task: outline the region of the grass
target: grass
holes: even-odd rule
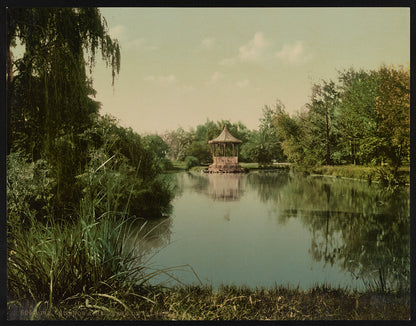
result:
[[[290,168],[290,164],[286,163],[274,163],[271,165],[266,166],[262,166],[257,163],[253,163],[239,162],[240,165],[245,169],[250,171],[251,170],[289,170]]]
[[[387,168],[381,169],[380,167],[376,167],[357,165],[337,165],[335,166],[322,166],[313,168],[311,172],[315,174],[348,178],[358,179],[370,181],[377,181],[380,175]],[[398,175],[403,179],[406,184],[410,183],[410,165],[403,165],[398,170]]]
[[[173,166],[173,170],[186,170],[186,163],[183,161],[171,161]]]
[[[14,316],[20,319],[47,320],[158,320],[408,320],[410,316],[410,307],[399,298],[392,295],[381,295],[374,293],[363,293],[351,292],[341,289],[334,289],[323,286],[318,286],[306,291],[286,287],[260,288],[253,289],[245,287],[223,286],[216,290],[207,286],[180,286],[168,288],[154,286],[143,289],[139,292],[121,290],[111,296],[104,293],[76,296],[67,300],[60,305],[50,309],[45,302],[32,303],[26,302],[14,302],[8,304],[9,319]]]

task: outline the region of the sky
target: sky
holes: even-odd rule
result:
[[[350,68],[370,70],[379,68],[382,64],[407,66],[410,62],[410,8],[101,8],[101,13],[105,17],[111,37],[118,39],[121,47],[121,69],[113,87],[111,83],[111,69],[98,59],[92,76],[97,94],[95,99],[102,103],[101,114],[109,113],[119,120],[120,125],[131,128],[140,134],[162,133],[182,127],[187,130],[209,121],[229,120],[233,123],[240,121],[250,129],[257,129],[265,105],[272,107],[280,100],[289,114],[293,115],[300,111],[309,100],[313,83],[337,78],[338,71]]]

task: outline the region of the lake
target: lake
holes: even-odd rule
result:
[[[176,192],[171,217],[146,223],[147,235],[140,245],[140,253],[150,258],[147,264],[156,269],[182,265],[190,265],[168,273],[185,284],[207,284],[217,288],[220,284],[256,287],[267,287],[278,285],[297,287],[304,289],[323,284],[352,289],[378,288],[410,291],[410,196],[408,187],[393,193],[384,190],[377,185],[361,181],[326,177],[308,176],[286,172],[263,172],[259,171],[246,174],[214,174],[178,173],[169,176],[176,185]],[[178,284],[172,278],[165,276],[152,280],[169,285]]]

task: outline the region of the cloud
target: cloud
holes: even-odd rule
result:
[[[243,79],[245,80],[238,81],[236,84],[236,86],[240,88],[244,88],[248,86],[250,82],[249,81],[248,79]]]
[[[265,38],[262,32],[256,32],[251,40],[245,44],[239,47],[237,56],[231,58],[227,58],[220,61],[220,65],[232,65],[238,62],[259,62],[265,60],[268,56],[268,50],[271,44],[271,42]]]
[[[130,34],[127,28],[123,25],[117,25],[109,30],[109,33],[113,39],[114,38],[118,39],[122,47],[127,49],[131,49],[143,51],[153,51],[159,48],[153,44],[148,40],[144,38],[133,38]]]
[[[158,49],[158,47],[150,43],[147,39],[143,38],[139,38],[128,41],[126,44],[126,47],[130,49],[134,49],[144,51],[152,51]]]
[[[262,58],[263,58],[270,43],[269,41],[265,39],[262,32],[256,32],[252,40],[247,43],[239,48],[239,54],[238,56],[241,61],[257,61]]]
[[[207,84],[211,84],[210,85],[218,83],[221,80],[223,80],[225,75],[222,73],[217,71],[215,72],[214,72],[208,81]]]
[[[122,25],[117,25],[109,29],[109,36],[110,34],[112,38],[116,38],[120,40],[126,37],[126,27]]]
[[[161,83],[164,84],[171,84],[177,82],[177,78],[173,75],[171,74],[165,76],[161,75],[157,76],[151,75],[145,77],[144,80],[148,81]]]
[[[211,49],[214,45],[216,41],[216,39],[212,37],[208,37],[204,39],[203,39],[201,43],[201,47],[205,49]]]
[[[276,51],[276,56],[280,59],[284,61],[288,62],[291,64],[303,63],[311,59],[312,55],[310,54],[306,54],[303,42],[301,41],[297,41],[291,44],[284,44],[281,50],[277,52]]]

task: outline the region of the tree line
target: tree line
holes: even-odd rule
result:
[[[304,106],[301,111],[293,115],[288,114],[282,101],[278,100],[273,107],[266,105],[263,109],[258,130],[250,130],[241,122],[235,123],[225,120],[214,122],[209,120],[188,131],[179,128],[161,136],[169,147],[169,155],[172,160],[182,160],[190,156],[195,157],[199,163],[211,163],[211,156],[207,142],[219,135],[225,125],[233,135],[243,141],[240,153],[240,162],[257,162],[261,165],[268,165],[274,161],[295,163],[308,168],[323,165],[338,165],[342,164],[369,165],[388,164],[396,169],[404,162],[409,162],[410,148],[410,70],[401,66],[397,68],[383,65],[378,70],[356,70],[352,68],[338,72],[337,80],[323,80],[312,85],[310,100]]]

